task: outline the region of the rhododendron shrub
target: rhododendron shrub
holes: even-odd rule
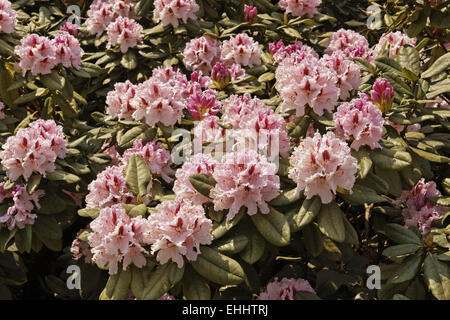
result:
[[[180,0],[0,1],[0,299],[149,300],[336,300],[450,299],[449,274],[450,223],[449,42],[447,1],[355,1],[310,0],[250,1]],[[69,289],[70,270],[82,276],[79,289]],[[380,286],[372,290],[373,273],[379,266],[381,274]]]

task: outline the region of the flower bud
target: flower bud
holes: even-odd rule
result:
[[[390,83],[386,79],[382,78],[374,82],[373,89],[371,92],[371,99],[383,113],[388,112],[392,107],[393,100],[394,96],[394,90]]]
[[[253,6],[244,5],[245,19],[245,21],[252,23],[253,23],[256,21],[258,12],[257,8]]]
[[[211,73],[211,77],[213,81],[214,86],[219,90],[223,90],[228,84],[229,83],[231,78],[230,73],[225,63],[221,62],[217,62],[214,66]]]

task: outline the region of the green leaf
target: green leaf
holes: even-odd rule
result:
[[[128,295],[129,289],[130,287],[132,274],[130,269],[125,271],[120,269],[117,274],[110,276],[107,282],[106,286],[104,290],[100,296],[100,300],[124,300]]]
[[[24,229],[19,229],[15,236],[15,243],[20,253],[26,252],[29,253],[31,252],[32,240],[32,230],[31,225],[26,225]]]
[[[240,256],[243,260],[249,264],[253,264],[260,260],[264,252],[265,248],[265,241],[253,226],[250,226],[250,230],[247,234],[248,238],[248,243],[244,250],[240,252]]]
[[[230,255],[238,253],[245,249],[249,241],[248,237],[245,235],[238,235],[230,238],[224,239],[223,238],[215,243],[214,246],[218,251],[224,254],[228,254]]]
[[[218,252],[211,248],[203,246],[199,255],[196,261],[191,262],[192,267],[203,277],[215,283],[222,285],[234,285],[242,283],[245,279],[245,275],[244,271],[238,262]]]
[[[359,240],[357,232],[353,226],[348,219],[344,217],[343,222],[344,222],[345,232],[345,243],[348,243],[356,246],[357,247],[360,245]]]
[[[389,238],[395,242],[401,244],[412,244],[421,245],[421,239],[412,231],[402,226],[397,224],[389,223],[390,224],[386,224],[384,228],[384,232],[388,238]]]
[[[137,66],[138,62],[136,54],[133,50],[128,50],[126,54],[123,55],[120,62],[123,67],[128,70],[134,70]]]
[[[63,181],[69,184],[78,183],[81,179],[77,176],[73,174],[65,172],[61,170],[56,170],[54,171],[46,174],[46,179],[52,181]]]
[[[156,270],[152,272],[150,277],[145,285],[145,288],[142,296],[144,300],[155,300],[161,297],[171,289],[183,278],[184,270],[184,265],[182,268],[178,268],[176,263],[166,263],[157,267]]]
[[[59,75],[57,71],[53,70],[50,74],[44,75],[40,75],[40,80],[45,87],[51,90],[61,90],[64,88],[65,84],[65,78]]]
[[[134,194],[143,197],[147,194],[147,187],[151,180],[151,173],[146,163],[143,158],[137,155],[132,155],[128,160],[127,165],[125,171],[125,178],[127,185]]]
[[[144,291],[150,278],[152,274],[152,271],[156,264],[150,260],[147,260],[146,265],[141,268],[139,268],[134,265],[131,266],[132,277],[131,282],[131,289],[133,293],[137,300],[142,300]]]
[[[14,237],[17,232],[17,229],[10,230],[6,228],[0,228],[0,253],[2,253],[3,254],[6,250],[10,242]]]
[[[410,149],[415,153],[425,159],[432,162],[443,163],[450,163],[450,158],[440,155],[424,151],[410,146]]]
[[[429,67],[426,71],[422,73],[421,77],[424,78],[430,78],[434,76],[438,75],[446,70],[450,67],[450,52],[448,52],[436,60],[431,67]]]
[[[303,228],[302,230],[305,246],[308,252],[314,257],[315,257],[319,256],[322,252],[324,248],[323,245],[323,237],[321,232],[317,226],[313,223],[312,223]]]
[[[420,57],[418,51],[413,47],[409,45],[404,45],[406,46],[402,46],[399,50],[398,59],[399,63],[402,67],[407,69],[413,72],[416,77],[417,77],[417,75],[420,71]]]
[[[426,282],[434,297],[435,297],[439,300],[450,300],[450,272],[448,263],[441,262],[433,255],[429,255],[425,258],[424,265],[424,277]]]
[[[338,205],[334,201],[328,204],[322,204],[319,215],[317,220],[318,226],[321,232],[333,240],[340,242],[344,242],[346,234],[345,229],[344,220],[344,214]]]
[[[353,205],[363,205],[366,203],[379,203],[387,201],[385,198],[377,194],[375,190],[362,185],[356,183],[353,187],[351,193],[344,193],[340,195],[344,200]]]
[[[301,207],[297,214],[293,215],[291,224],[290,225],[292,230],[290,231],[295,232],[301,229],[313,221],[319,214],[322,204],[320,197],[314,196],[313,198],[304,200]]]
[[[280,195],[271,201],[270,200],[270,205],[277,206],[285,206],[290,205],[298,201],[302,195],[302,193],[301,192],[297,192],[297,188],[295,188],[290,190],[282,192]]]
[[[56,214],[63,212],[66,208],[66,202],[60,197],[55,193],[47,190],[45,194],[41,197],[39,201],[40,205],[40,209],[36,209],[37,213],[45,215],[49,215]]]
[[[62,230],[60,226],[57,222],[56,219],[50,216],[40,215],[36,220],[34,225],[33,226],[33,230],[38,236],[42,236],[45,238],[56,240],[62,238]]]
[[[411,155],[407,152],[403,151],[398,151],[390,149],[384,148],[380,150],[379,149],[373,150],[371,154],[371,158],[374,163],[381,168],[396,170],[400,170],[410,165],[412,161]]]
[[[212,176],[204,174],[196,174],[189,176],[189,180],[193,187],[201,194],[209,198],[209,195],[211,190],[216,184],[216,182]]]
[[[190,268],[186,270],[186,275],[183,280],[183,297],[187,300],[211,300],[211,290],[209,285],[207,281],[201,277],[193,270]]]
[[[281,213],[273,208],[270,208],[270,212],[267,214],[258,213],[251,216],[253,222],[257,229],[264,238],[270,243],[276,246],[287,246],[290,242],[290,229],[289,224],[285,216]]]
[[[28,194],[32,195],[39,185],[41,180],[41,175],[36,173],[33,173],[31,177],[29,179],[27,185],[27,190]]]
[[[239,212],[233,219],[229,221],[225,219],[221,223],[214,227],[211,233],[213,235],[214,239],[219,239],[240,222],[240,220],[244,217],[245,213],[245,208],[241,208]]]
[[[391,280],[392,283],[400,283],[411,280],[412,279],[416,276],[420,268],[422,260],[422,255],[414,255],[406,258],[402,263],[400,267],[396,272]]]
[[[93,219],[97,218],[101,209],[99,208],[86,208],[78,210],[78,215],[82,217],[88,217]]]
[[[419,248],[420,247],[416,244],[402,244],[398,245],[392,246],[384,250],[383,250],[382,254],[385,256],[390,257],[395,257],[410,254],[416,252]]]
[[[297,291],[295,294],[295,300],[321,300],[315,293],[307,291]]]

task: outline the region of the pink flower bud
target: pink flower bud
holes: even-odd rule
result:
[[[258,12],[257,8],[253,6],[244,5],[245,19],[245,21],[252,23],[256,20]]]
[[[228,84],[230,81],[230,77],[231,79],[230,73],[225,63],[221,62],[217,62],[214,66],[211,73],[211,77],[213,81],[214,86],[218,89],[221,90],[225,88]]]
[[[77,37],[78,35],[78,26],[75,24],[69,23],[71,22],[66,22],[60,29],[60,30],[65,31],[71,34],[72,36]]]
[[[382,112],[386,112],[391,109],[394,96],[394,90],[390,83],[386,79],[382,78],[374,82],[373,89],[371,92],[371,99],[378,107]]]
[[[195,120],[201,120],[205,117],[215,115],[218,113],[220,107],[216,99],[216,95],[214,91],[210,89],[203,91],[196,91],[189,99],[187,106],[188,110]]]

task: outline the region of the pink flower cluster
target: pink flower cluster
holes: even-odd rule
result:
[[[216,91],[209,89],[202,91],[197,91],[189,97],[187,106],[186,107],[195,120],[202,120],[203,118],[216,115],[219,111],[220,107],[220,103],[216,99]]]
[[[345,57],[352,58],[358,57],[367,58],[369,57],[369,44],[366,38],[353,30],[348,30],[342,28],[335,32],[334,32],[330,38],[330,41],[324,53],[331,55],[337,51],[341,52]]]
[[[392,32],[388,34],[383,35],[379,40],[378,44],[375,46],[371,52],[372,59],[376,58],[384,47],[388,45],[389,47],[389,57],[394,60],[397,56],[401,47],[408,44],[414,46],[415,46],[415,41],[406,35],[399,31],[395,31],[397,32]]]
[[[220,42],[213,38],[208,36],[203,36],[199,38],[193,39],[187,43],[185,48],[182,54],[184,58],[183,62],[187,69],[193,71],[200,71],[205,74],[209,74],[216,63],[220,60],[221,54],[221,46]]]
[[[152,214],[147,218],[150,225],[149,240],[152,244],[151,249],[152,254],[157,252],[156,259],[162,264],[166,263],[170,260],[177,263],[180,269],[184,264],[183,255],[190,261],[195,261],[200,253],[200,245],[206,245],[211,243],[213,238],[211,234],[212,225],[212,221],[206,217],[202,205],[196,205],[186,199],[177,199],[173,202],[167,201],[163,202],[156,207],[157,212]]]
[[[86,204],[87,208],[103,208],[122,203],[131,204],[137,203],[137,200],[133,193],[129,190],[124,177],[125,165],[121,165],[119,166],[110,166],[98,174],[95,180],[92,181],[88,186],[89,192],[86,197]]]
[[[223,42],[221,54],[221,60],[229,66],[235,63],[245,67],[247,66],[250,67],[261,64],[261,59],[262,51],[259,47],[259,43],[245,33],[241,33],[235,36],[231,36],[230,39]]]
[[[135,140],[132,148],[129,149],[124,152],[122,160],[125,164],[132,155],[137,155],[143,158],[153,176],[161,177],[164,180],[169,183],[173,180],[171,177],[174,173],[173,169],[170,167],[172,163],[171,156],[169,152],[161,144],[153,142],[149,142],[144,145],[141,140]]]
[[[311,286],[308,281],[303,279],[285,278],[279,280],[276,278],[266,286],[266,290],[259,295],[258,300],[295,300],[295,293],[301,291],[305,291],[315,293],[314,289]]]
[[[252,150],[248,150],[244,152],[227,153],[216,166],[213,173],[213,177],[218,182],[209,194],[213,200],[215,210],[223,210],[228,209],[227,220],[232,220],[243,206],[247,207],[247,215],[254,215],[259,211],[264,214],[270,213],[267,203],[279,195],[280,191],[280,181],[277,175],[277,168],[275,164],[269,163],[265,157]]]
[[[423,235],[427,234],[432,228],[432,223],[436,220],[441,219],[448,210],[448,208],[433,203],[429,198],[438,198],[442,196],[436,187],[436,183],[432,181],[427,182],[422,178],[414,187],[411,191],[403,191],[401,196],[397,201],[397,206],[404,202],[407,206],[402,210],[402,214],[405,220],[405,227],[415,226],[419,228]]]
[[[226,129],[219,124],[220,119],[216,116],[209,116],[198,122],[195,126],[193,130],[194,138],[193,144],[195,148],[199,148],[205,143],[216,143],[224,140],[226,135]]]
[[[46,173],[54,171],[55,167],[54,163],[57,158],[63,159],[67,152],[66,148],[67,142],[64,135],[62,126],[57,125],[53,120],[49,120],[45,121],[40,119],[31,123],[28,128],[23,128],[19,129],[16,135],[8,138],[2,147],[4,149],[0,153],[1,164],[5,168],[7,176],[10,180],[15,181],[21,176],[27,181],[34,171],[38,172],[45,177]]]
[[[283,59],[276,70],[276,75],[277,83],[276,88],[284,102],[281,105],[281,110],[286,111],[294,109],[297,116],[303,116],[307,107],[312,108],[315,113],[319,115],[323,115],[325,110],[332,112],[336,104],[340,94],[338,83],[338,77],[334,69],[330,69],[328,65],[324,60],[320,60],[313,55],[304,52],[302,55],[295,55],[291,58]]]
[[[198,153],[193,156],[189,161],[184,163],[182,167],[175,172],[176,179],[174,185],[173,190],[175,194],[178,198],[190,199],[194,205],[202,204],[211,200],[197,192],[190,182],[189,179],[190,176],[196,174],[204,174],[212,176],[217,163],[218,162],[209,156]]]
[[[146,259],[144,255],[149,253],[143,247],[149,244],[149,239],[148,235],[150,228],[149,222],[141,216],[130,218],[120,204],[115,206],[101,209],[98,217],[89,224],[93,232],[89,235],[88,239],[92,254],[92,260],[98,265],[102,267],[109,266],[109,274],[116,274],[118,270],[118,264],[122,262],[122,267],[125,271],[129,265],[133,264],[139,268],[141,268],[146,265]]]
[[[79,41],[69,33],[65,32],[56,35],[54,40],[35,34],[31,34],[21,39],[21,44],[16,46],[14,51],[20,60],[18,66],[22,71],[24,77],[29,68],[30,68],[32,75],[45,74],[49,74],[54,67],[61,63],[66,67],[72,67],[79,69],[84,52],[80,45]]]
[[[321,0],[280,0],[278,4],[281,9],[286,11],[287,14],[291,13],[294,16],[301,16],[306,15],[310,18],[319,12],[317,7],[321,5]]]
[[[96,179],[91,182],[88,187],[89,193],[86,197],[86,203],[88,208],[100,208],[109,207],[113,205],[122,203],[131,204],[137,204],[137,199],[129,189],[125,181],[124,172],[129,158],[133,155],[137,155],[143,158],[147,165],[153,176],[161,176],[167,183],[173,180],[170,176],[175,173],[170,166],[172,163],[170,154],[164,147],[153,142],[149,142],[144,145],[141,140],[135,140],[132,148],[128,149],[124,152],[123,157],[118,156],[118,164],[108,167],[103,171],[98,174]],[[149,194],[143,199],[144,203],[148,202],[150,198]],[[147,187],[149,193],[152,185],[151,181]]]
[[[200,8],[195,0],[154,0],[154,8],[153,15],[157,22],[161,21],[164,26],[171,24],[175,28],[177,28],[179,24],[179,19],[181,19],[185,25],[189,19],[195,20],[198,18],[195,14]]]
[[[7,190],[4,189],[5,182],[0,182],[0,204],[4,202],[8,198],[12,198],[13,203],[4,215],[0,217],[0,223],[5,225],[9,230],[13,230],[15,228],[22,229],[27,225],[33,225],[37,216],[37,215],[30,212],[35,208],[40,209],[39,198],[46,193],[42,190],[36,190],[31,196],[27,191],[27,186],[22,184],[16,185],[11,189]]]
[[[134,9],[136,4],[134,0],[94,0],[90,6],[87,15],[88,17],[86,21],[87,29],[91,34],[95,34],[99,36],[105,31],[108,26],[112,23],[119,17],[135,18]]]
[[[381,148],[378,142],[381,139],[384,120],[382,113],[373,103],[363,96],[362,98],[352,100],[339,106],[333,117],[336,124],[336,132],[337,136],[343,139],[352,141],[351,148],[358,150],[363,145],[367,145],[372,149]]]
[[[346,101],[350,96],[350,92],[359,88],[361,81],[360,73],[360,69],[358,65],[354,62],[346,58],[345,54],[340,51],[336,51],[330,55],[324,55],[322,59],[325,64],[333,71],[334,71],[337,77],[337,82],[336,86],[340,89],[340,94],[339,98]]]
[[[5,117],[5,115],[3,111],[5,107],[4,103],[0,101],[0,120],[4,119]]]
[[[286,46],[283,42],[280,41],[276,43],[269,43],[269,49],[273,56],[276,63],[280,63],[289,57],[290,59],[288,63],[296,64],[295,63],[298,59],[302,60],[304,56],[308,54],[318,58],[318,54],[314,50],[314,49],[309,46],[304,44],[300,41],[298,41],[294,44]]]
[[[201,105],[205,110],[196,109],[203,114],[211,108],[213,113],[216,108],[215,103],[212,98],[214,91],[210,90],[205,93],[201,93],[202,89],[208,87],[211,81],[208,77],[203,77],[201,73],[194,72],[191,76],[191,81],[188,81],[185,75],[178,70],[170,68],[160,68],[154,69],[152,77],[140,84],[134,85],[127,80],[125,83],[116,83],[115,90],[111,91],[107,94],[106,102],[108,106],[106,111],[112,118],[117,117],[120,119],[143,121],[150,126],[153,126],[159,122],[166,126],[171,126],[181,122],[183,114],[183,110],[188,103],[191,96],[194,96],[194,104],[196,103],[195,96],[201,95],[200,99],[205,98],[202,103],[206,103],[206,105]],[[194,108],[192,104],[189,107]]]
[[[15,31],[15,27],[17,23],[17,16],[16,11],[11,8],[11,4],[12,3],[7,0],[0,0],[0,33],[12,33]]]
[[[142,35],[143,27],[133,19],[130,19],[126,17],[119,16],[115,21],[109,24],[107,28],[108,40],[107,48],[111,48],[111,47],[116,45],[120,45],[120,49],[122,53],[127,53],[128,49],[136,46],[138,42],[142,41]]]
[[[345,142],[336,137],[334,133],[330,131],[322,136],[317,131],[312,138],[308,137],[303,140],[300,145],[295,148],[290,159],[291,168],[288,175],[290,179],[297,183],[297,192],[303,191],[308,200],[317,194],[321,199],[322,203],[330,203],[333,199],[333,193],[335,194],[338,187],[348,190],[352,189],[356,179],[357,167],[357,162],[355,158],[351,156],[351,150]]]

